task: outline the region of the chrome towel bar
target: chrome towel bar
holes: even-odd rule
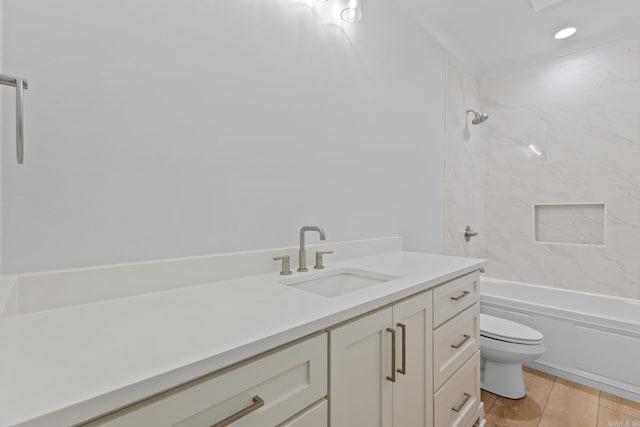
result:
[[[22,78],[4,74],[0,74],[0,85],[10,86],[16,88],[16,144],[17,160],[18,164],[23,164],[24,158],[24,90],[28,89],[28,81]]]

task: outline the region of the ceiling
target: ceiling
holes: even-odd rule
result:
[[[583,48],[588,44],[634,33],[640,35],[640,0],[401,0],[428,31],[446,47],[462,62],[478,75],[487,75],[506,65],[528,61]],[[574,37],[563,41],[555,40],[553,36],[558,30],[568,26],[573,26],[579,29]]]

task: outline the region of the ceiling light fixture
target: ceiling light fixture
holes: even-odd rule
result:
[[[343,9],[340,15],[341,19],[346,22],[353,23],[358,21],[362,19],[363,14],[362,9],[362,0],[348,0],[347,7]]]
[[[560,40],[565,39],[572,36],[576,33],[577,29],[574,27],[568,27],[559,31],[554,35],[555,39]]]

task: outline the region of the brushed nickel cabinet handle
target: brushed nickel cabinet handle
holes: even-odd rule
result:
[[[16,146],[17,160],[18,164],[23,164],[24,160],[24,80],[20,78],[16,78]]]
[[[402,368],[397,370],[397,372],[403,375],[406,375],[406,325],[401,323],[397,323],[397,327],[401,328],[402,334]]]
[[[464,399],[455,407],[451,407],[451,410],[457,413],[459,413],[462,409],[467,403],[471,397],[471,395],[467,393],[464,393]]]
[[[450,299],[454,301],[458,301],[464,298],[469,295],[470,295],[470,292],[468,291],[463,291],[461,294],[455,297],[451,297]]]
[[[465,343],[471,339],[471,336],[467,335],[463,335],[464,338],[459,342],[455,344],[451,344],[451,348],[456,349],[460,349]]]
[[[18,164],[23,164],[24,158],[24,91],[29,87],[27,79],[4,74],[0,74],[0,85],[4,85],[14,87],[16,88],[16,95],[15,99],[16,111],[16,146],[17,160]]]
[[[395,369],[396,363],[396,333],[395,329],[391,328],[387,328],[387,332],[391,333],[391,376],[387,376],[386,379],[394,383],[396,382],[396,367]]]
[[[232,415],[211,426],[213,427],[225,427],[233,423],[255,411],[264,406],[265,401],[256,395],[252,399],[253,403],[249,406]]]

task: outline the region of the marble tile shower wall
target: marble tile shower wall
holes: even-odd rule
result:
[[[488,257],[491,261],[487,271],[493,277],[585,291],[640,299],[640,37],[603,46],[504,77],[495,78],[480,83],[480,105],[492,118],[482,126],[478,141],[480,160],[460,157],[448,164],[449,191],[459,194],[448,199],[462,198],[466,192],[462,169],[479,169],[484,221],[479,229],[484,238],[481,247],[461,246],[464,239],[447,246],[448,253]],[[606,232],[604,245],[545,244],[534,242],[534,204],[606,203]],[[466,208],[458,204],[458,213],[450,203],[448,231],[458,226],[456,215],[463,215]],[[453,146],[463,143],[449,132],[448,153],[471,149]],[[455,93],[460,90],[451,78],[449,91]],[[471,86],[466,96],[475,96],[475,89]],[[578,231],[580,224],[571,225]],[[480,163],[471,166],[466,161]]]
[[[477,80],[472,76],[461,71],[460,67],[449,61],[447,69],[447,147],[446,151],[447,173],[447,216],[446,253],[464,256],[470,256],[484,253],[484,232],[473,238],[470,242],[466,242],[463,236],[463,231],[467,225],[476,231],[482,228],[484,211],[482,182],[481,177],[480,127],[471,125],[471,118],[464,114],[468,108],[480,109],[480,90]]]

